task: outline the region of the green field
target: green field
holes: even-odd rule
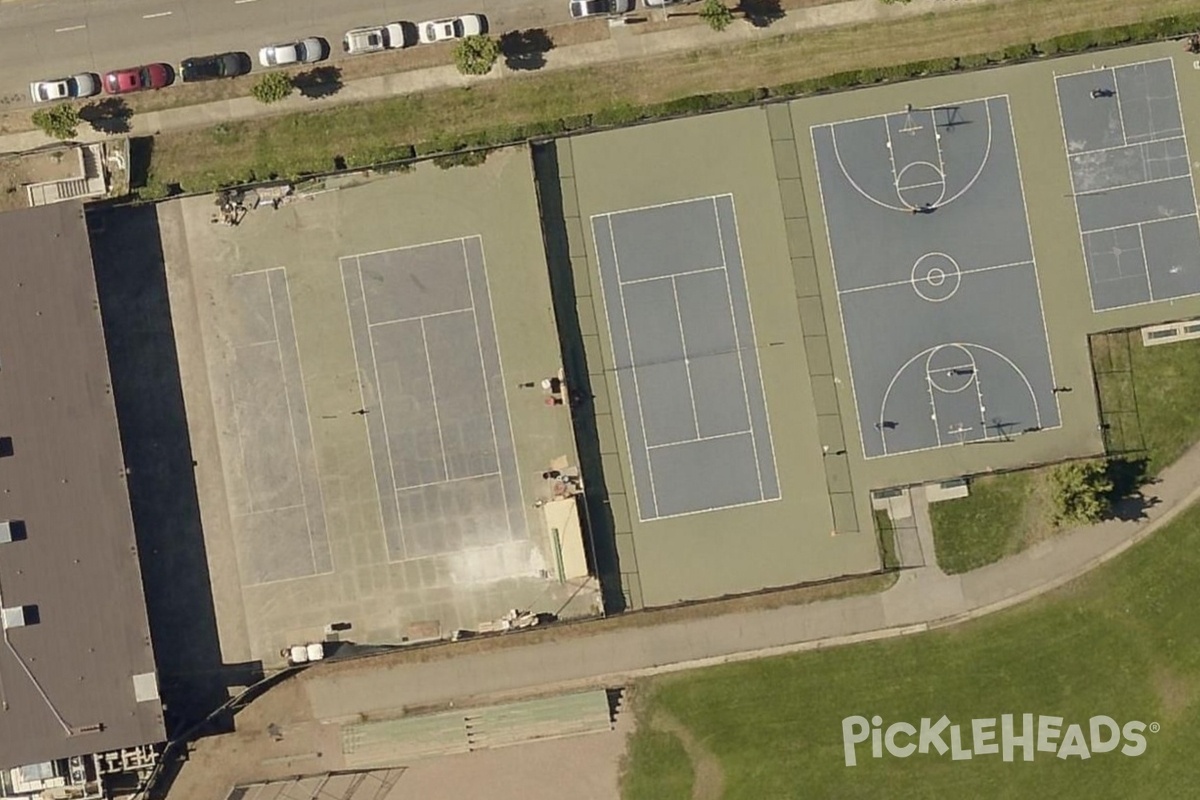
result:
[[[984,477],[971,482],[969,497],[931,504],[929,508],[939,568],[951,575],[972,570],[1018,552],[1027,545],[1027,536],[1034,527],[1049,528],[1048,511],[1038,499],[1037,492],[1044,484],[1046,470],[1037,469]]]
[[[1110,452],[1147,460],[1147,474],[1156,474],[1175,460],[1200,437],[1200,340],[1144,347],[1138,330],[1095,335],[1091,337],[1093,369],[1096,373],[1103,421],[1108,425],[1107,442]]]
[[[801,798],[1186,798],[1200,792],[1200,639],[1195,630],[1200,595],[1200,507],[1196,507],[1121,558],[1057,592],[1012,610],[946,630],[901,639],[715,668],[653,680],[641,687],[642,715],[665,712],[680,721],[720,762],[728,799]],[[932,754],[873,759],[868,745],[859,745],[857,767],[844,765],[841,728],[843,717],[881,715],[887,724],[945,715],[964,727],[964,746],[970,748],[970,720],[1007,714],[1057,715],[1086,728],[1090,717],[1104,713],[1121,723],[1134,720],[1162,725],[1160,732],[1147,734],[1147,752],[1136,758],[1115,752],[1062,760],[1040,751],[1032,764],[989,755],[962,761]],[[668,774],[668,761],[649,762],[635,732],[625,784],[627,799],[647,796],[646,778],[681,782],[685,776]]]

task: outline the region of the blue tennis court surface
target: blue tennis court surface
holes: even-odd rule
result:
[[[780,492],[732,198],[727,195],[596,215],[591,220],[640,517],[645,521],[779,499]]]

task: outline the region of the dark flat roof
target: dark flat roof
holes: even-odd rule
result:
[[[37,623],[1,632],[0,652],[0,768],[161,741],[165,738],[161,707],[154,682],[149,682],[149,700],[137,701],[134,678],[155,670],[106,352],[88,236],[81,203],[73,202],[0,214],[0,437],[10,437],[12,447],[0,450],[0,519],[23,522],[24,538],[0,544],[0,606],[37,606]]]

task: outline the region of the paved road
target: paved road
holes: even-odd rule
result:
[[[27,103],[28,83],[33,80],[87,70],[98,72],[155,61],[176,63],[186,56],[237,49],[253,54],[264,44],[310,35],[323,36],[337,49],[343,33],[354,26],[398,20],[418,21],[456,13],[481,12],[487,16],[493,31],[558,24],[569,20],[566,0],[13,0],[0,3],[0,98],[8,107]]]

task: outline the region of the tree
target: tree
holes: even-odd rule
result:
[[[732,11],[720,0],[705,0],[697,15],[716,31],[721,31],[727,28],[733,20]]]
[[[47,109],[38,109],[32,113],[32,123],[48,135],[58,139],[69,139],[76,136],[79,123],[79,116],[78,109],[70,103],[62,103]]]
[[[283,72],[270,72],[263,76],[255,86],[251,88],[251,93],[256,99],[265,104],[275,103],[289,97],[294,87],[291,77]]]
[[[1112,510],[1114,484],[1107,463],[1102,460],[1068,462],[1054,468],[1050,476],[1053,495],[1052,499],[1055,523],[1060,524],[1088,524],[1100,521]]]
[[[495,39],[487,35],[472,35],[466,37],[458,42],[454,51],[455,62],[460,72],[466,75],[483,75],[490,72],[501,53],[499,42]]]

